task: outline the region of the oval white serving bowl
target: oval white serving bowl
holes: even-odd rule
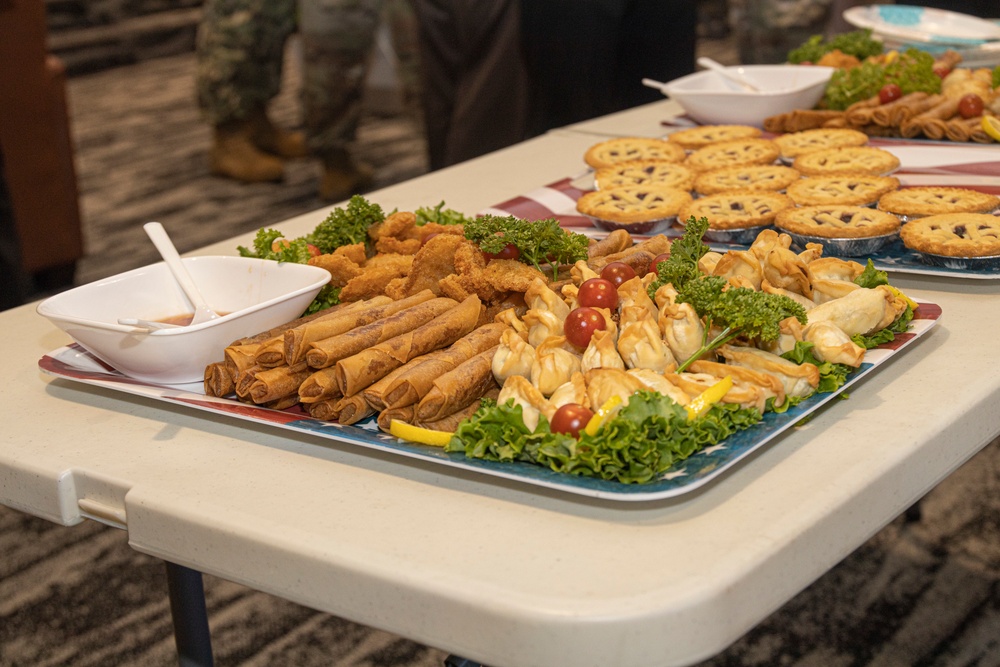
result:
[[[209,305],[223,317],[192,326],[148,331],[117,323],[119,318],[136,318],[157,321],[191,312],[191,306],[163,262],[153,264],[84,285],[50,297],[38,305],[37,311],[97,357],[125,375],[153,383],[173,384],[203,381],[205,367],[210,363],[222,360],[224,347],[235,340],[264,331],[299,317],[331,277],[325,269],[307,265],[231,256],[203,256],[183,259],[184,264],[203,293]]]
[[[661,92],[680,104],[691,118],[702,124],[739,124],[761,127],[764,118],[797,109],[812,109],[821,99],[835,67],[787,65],[750,65],[727,68],[741,73],[760,87],[760,92],[750,92],[727,80],[715,71],[705,70],[679,78],[664,85]]]

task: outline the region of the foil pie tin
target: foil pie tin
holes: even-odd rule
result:
[[[869,255],[899,237],[897,232],[880,236],[849,238],[833,238],[800,234],[785,230],[780,230],[790,236],[795,244],[802,248],[808,243],[817,243],[822,245],[824,249],[824,254],[838,256],[855,257]]]
[[[612,221],[588,216],[596,227],[606,231],[614,231],[622,229],[632,234],[643,235],[651,235],[660,234],[670,229],[677,220],[676,216],[646,221],[625,223]]]
[[[910,250],[915,253],[920,260],[928,264],[952,269],[965,270],[977,270],[996,269],[1000,268],[1000,256],[959,257],[934,254],[911,249]]]
[[[743,245],[750,245],[755,241],[760,232],[771,227],[771,225],[758,226],[725,230],[709,228],[704,234],[704,238],[716,243],[723,243]]]

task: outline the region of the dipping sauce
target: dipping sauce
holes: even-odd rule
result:
[[[161,323],[182,326],[187,326],[191,324],[194,317],[194,313],[187,313],[185,314],[177,315],[159,319],[154,321]],[[217,314],[221,317],[229,313],[218,312]]]

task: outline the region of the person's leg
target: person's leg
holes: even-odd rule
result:
[[[661,93],[642,84],[643,77],[666,82],[694,72],[697,22],[697,6],[689,0],[631,0],[622,18],[619,50],[616,66],[617,107],[623,109],[664,99]]]
[[[319,195],[328,200],[341,200],[369,186],[372,178],[372,170],[355,163],[350,154],[361,116],[364,87],[376,32],[381,16],[383,0],[300,0],[300,34],[303,50],[303,121],[310,152],[321,158],[324,166]]]
[[[210,0],[205,3],[197,40],[196,92],[200,110],[214,130],[213,145],[210,155],[211,168],[215,173],[245,181],[279,180],[282,174],[282,161],[267,153],[288,157],[305,155],[305,146],[301,134],[279,131],[266,116],[266,105],[279,92],[285,42],[295,27],[295,0]]]
[[[28,297],[31,290],[31,277],[23,267],[20,236],[14,215],[13,204],[7,184],[2,148],[0,148],[0,285],[0,311],[23,304]]]

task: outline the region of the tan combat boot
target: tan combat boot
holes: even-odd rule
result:
[[[283,163],[280,159],[262,152],[252,142],[248,123],[244,122],[229,123],[215,128],[213,142],[209,156],[210,169],[213,174],[248,183],[279,181],[283,178]]]
[[[372,184],[374,177],[374,171],[370,166],[355,162],[346,150],[338,150],[323,157],[323,172],[319,188],[319,197],[326,201],[342,201],[355,194],[360,194]]]
[[[262,108],[252,111],[247,120],[250,126],[252,140],[255,146],[264,152],[284,158],[298,158],[305,157],[308,153],[305,136],[302,132],[284,130],[274,125],[263,108]]]

